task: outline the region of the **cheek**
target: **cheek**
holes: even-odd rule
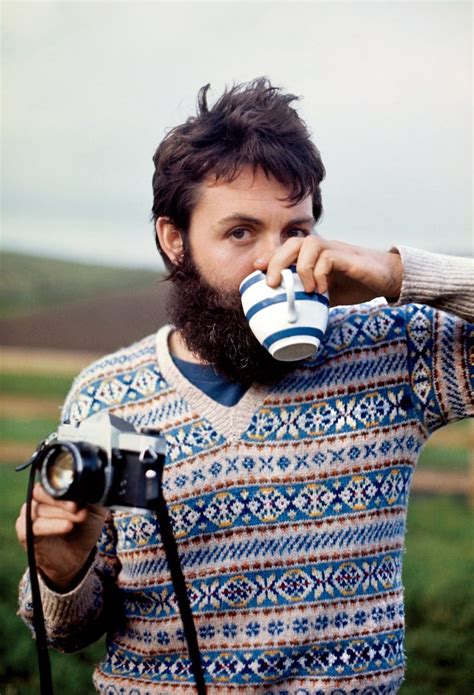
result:
[[[253,265],[254,259],[246,256],[228,252],[223,252],[210,255],[203,254],[200,259],[199,266],[206,279],[212,283],[216,283],[226,289],[233,290],[238,288],[243,279],[255,270]]]

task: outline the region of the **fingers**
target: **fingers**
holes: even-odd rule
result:
[[[17,519],[15,524],[15,528],[18,540],[24,547],[26,543],[26,505],[24,504],[21,509],[20,514]]]
[[[352,265],[351,257],[343,250],[339,250],[336,248],[328,248],[321,251],[318,256],[313,271],[313,275],[315,290],[320,293],[329,293],[331,285],[330,282],[331,275],[336,271],[340,273],[349,273]]]
[[[43,503],[48,505],[52,505],[59,508],[69,512],[76,513],[80,508],[77,502],[71,501],[57,500],[49,495],[44,489],[40,483],[36,483],[34,487],[33,494],[33,500],[39,503]]]
[[[86,521],[88,514],[87,508],[80,508],[76,503],[56,500],[45,493],[39,484],[34,489],[31,510],[33,535],[37,537],[64,535],[72,531],[75,524]],[[27,506],[25,502],[22,507],[15,526],[18,539],[22,544],[26,545],[26,512]]]
[[[305,291],[310,292],[317,291],[322,294],[329,292],[329,277],[334,268],[334,260],[327,252],[322,252],[319,256],[314,267],[311,274],[312,283],[308,281],[305,284]],[[312,289],[307,289],[307,286],[312,285],[313,285]]]
[[[327,277],[332,269],[332,265],[329,257],[322,256],[325,252],[324,240],[320,237],[312,236],[307,238],[301,248],[296,265],[297,272],[303,284],[305,291],[310,293],[316,291],[322,292],[327,291]],[[318,273],[315,272],[318,267]]]
[[[271,287],[277,287],[281,282],[281,270],[288,267],[295,262],[298,257],[304,239],[295,237],[287,240],[285,243],[278,247],[269,260],[266,269],[266,276],[267,284]]]
[[[58,510],[59,515],[53,516],[51,510],[47,510],[45,515],[45,509],[39,510],[39,506],[32,505],[32,528],[34,537],[39,537],[59,535],[63,535],[72,531],[75,522],[69,517],[60,515],[61,510]],[[26,503],[21,508],[20,514],[16,522],[15,526],[18,539],[22,545],[26,546]]]
[[[73,522],[67,519],[60,519],[38,518],[33,523],[33,535],[36,537],[40,537],[64,535],[72,531],[74,526]]]
[[[80,523],[86,520],[87,514],[87,509],[83,508],[75,512],[70,511],[58,505],[53,505],[42,503],[33,502],[32,509],[32,516],[33,520],[40,518],[51,519],[63,519],[71,521],[73,523]]]
[[[306,292],[335,293],[335,283],[340,286],[342,303],[351,303],[355,301],[366,301],[377,294],[373,292],[381,275],[375,252],[368,251],[339,241],[325,239],[321,236],[312,234],[304,238],[291,238],[279,247],[261,269],[266,268],[267,284],[275,289],[281,282],[281,271],[296,262],[296,269]],[[344,278],[342,286],[340,278]]]
[[[281,281],[281,270],[296,262],[296,268],[306,292],[325,292],[328,288],[328,277],[334,266],[335,261],[331,253],[337,251],[338,242],[329,242],[320,236],[310,235],[306,238],[291,238],[279,247],[268,261],[266,273],[267,283],[270,287],[277,287]]]

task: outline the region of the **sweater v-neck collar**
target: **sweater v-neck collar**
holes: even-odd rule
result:
[[[195,386],[183,376],[175,364],[170,354],[168,340],[173,327],[168,325],[158,329],[155,342],[157,359],[160,370],[164,378],[191,407],[200,416],[208,420],[215,430],[229,440],[237,440],[248,427],[255,410],[262,405],[269,391],[269,386],[251,385],[236,405],[228,406],[216,402]]]

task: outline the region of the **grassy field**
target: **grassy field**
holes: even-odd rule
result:
[[[131,288],[136,289],[150,286],[157,279],[157,272],[148,270],[99,266],[12,253],[2,253],[2,273],[0,273],[0,317],[27,313],[64,304],[68,302],[102,295],[108,292],[122,291]]]
[[[432,496],[422,497],[412,496],[408,519],[407,551],[404,562],[404,577],[406,592],[407,635],[406,648],[408,663],[407,678],[401,690],[402,695],[470,695],[474,690],[474,669],[472,644],[474,635],[474,584],[472,580],[474,566],[472,513],[463,497]],[[26,565],[25,557],[15,538],[14,522],[26,492],[26,474],[14,472],[15,460],[4,460],[0,468],[0,486],[4,492],[0,531],[0,619],[2,627],[0,643],[0,692],[4,695],[33,695],[38,693],[34,644],[27,629],[16,615],[16,596],[18,581]],[[32,446],[55,427],[55,419],[51,413],[67,392],[71,382],[71,377],[42,374],[27,374],[11,371],[2,375],[3,402],[18,403],[26,396],[41,405],[38,412],[32,407],[27,416],[4,409],[0,424],[3,438],[20,445]],[[51,654],[56,692],[83,695],[94,692],[91,683],[91,671],[105,649],[102,641],[76,654],[61,655]],[[445,444],[428,448],[423,452],[421,465],[465,470],[467,466],[466,422],[452,428],[453,436],[444,438]]]

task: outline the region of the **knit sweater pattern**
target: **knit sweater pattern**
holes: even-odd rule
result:
[[[63,419],[74,424],[104,409],[140,427],[159,427],[167,446],[163,484],[194,617],[209,694],[314,695],[385,695],[398,692],[404,671],[404,624],[402,560],[409,488],[418,455],[430,433],[447,423],[473,414],[468,351],[472,329],[464,320],[425,305],[390,306],[378,299],[370,304],[332,309],[322,350],[272,387],[252,386],[236,406],[226,407],[211,400],[181,375],[168,353],[168,327],[91,365],[76,380],[64,408]],[[107,656],[94,673],[94,685],[104,695],[193,694],[194,686],[181,620],[154,513],[109,512],[93,563],[76,589],[60,595],[41,583],[49,645],[64,652],[80,648],[108,630]],[[27,572],[20,588],[21,615],[31,624],[30,586]]]

